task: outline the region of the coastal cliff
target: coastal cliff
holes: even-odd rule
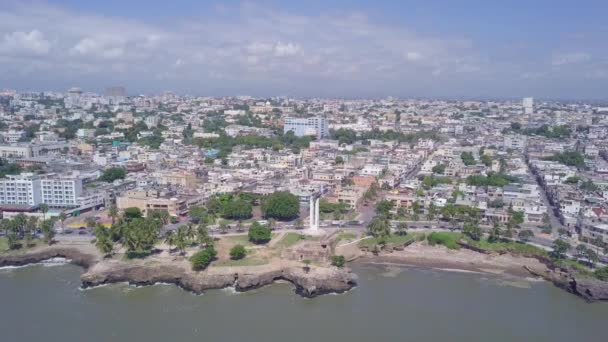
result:
[[[540,270],[525,266],[523,267],[532,274],[533,274],[553,283],[554,285],[571,293],[581,297],[590,302],[601,301],[608,301],[608,282],[603,281],[579,274],[578,272],[572,270],[550,269]]]
[[[58,257],[67,258],[71,263],[84,267],[87,271],[81,275],[82,287],[87,288],[112,283],[127,282],[134,285],[151,285],[157,283],[169,283],[174,284],[184,289],[198,294],[210,289],[219,289],[233,286],[238,291],[246,291],[268,285],[280,279],[294,284],[296,293],[305,297],[313,297],[329,293],[339,293],[347,291],[356,285],[356,276],[347,269],[339,269],[331,267],[311,267],[305,271],[303,267],[290,265],[279,265],[264,267],[226,267],[210,268],[201,272],[192,271],[185,263],[146,263],[138,261],[131,261],[105,260],[95,255],[84,253],[76,248],[52,246],[41,250],[18,254],[0,256],[0,267],[11,266],[23,266]]]

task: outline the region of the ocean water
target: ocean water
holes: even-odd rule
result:
[[[359,276],[359,286],[347,293],[307,299],[295,295],[290,284],[277,284],[245,293],[238,293],[230,289],[209,291],[197,296],[165,283],[149,287],[135,287],[124,284],[116,284],[85,290],[80,289],[79,275],[83,271],[74,265],[57,265],[53,267],[35,266],[0,270],[0,341],[164,341],[289,341],[293,342],[330,341],[534,341],[608,341],[608,304],[590,304],[543,281],[492,277],[476,274],[378,266],[357,266],[353,269]]]

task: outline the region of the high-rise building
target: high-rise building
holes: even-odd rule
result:
[[[126,97],[126,91],[125,87],[119,86],[112,86],[114,87],[110,87],[106,88],[105,93],[106,96],[111,97]]]
[[[318,117],[302,118],[298,118],[286,117],[284,125],[284,134],[291,130],[296,136],[300,137],[308,135],[313,135],[320,139],[324,138],[329,136],[329,131],[327,121],[325,118],[316,116]]]
[[[527,98],[523,98],[522,104],[524,112],[525,115],[533,114],[534,110],[534,99],[531,97],[525,97]]]
[[[4,204],[15,205],[24,205],[35,206],[44,203],[52,207],[77,207],[77,199],[82,193],[82,180],[79,178],[64,178],[56,176],[40,176],[29,173],[25,173],[20,175],[10,175],[0,180],[0,205]]]

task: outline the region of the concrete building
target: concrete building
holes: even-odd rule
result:
[[[135,189],[137,190],[128,191],[116,198],[116,205],[119,210],[125,210],[126,208],[135,207],[139,208],[145,216],[151,210],[165,210],[172,216],[177,216],[185,214],[187,211],[187,200],[168,195],[159,190],[151,189]]]
[[[40,180],[24,174],[25,175],[7,175],[5,179],[0,179],[0,205],[21,205],[34,206],[41,203]]]
[[[158,126],[159,122],[159,118],[156,116],[149,116],[145,118],[145,123],[148,128],[153,128]]]
[[[53,174],[42,177],[31,173],[25,173],[20,175],[10,175],[5,178],[0,180],[0,204],[37,206],[44,203],[51,207],[77,207],[78,203],[77,199],[82,193],[82,180],[79,178],[69,178],[59,177]]]
[[[284,133],[287,133],[289,131],[293,131],[296,136],[300,137],[308,135],[313,135],[320,139],[324,138],[329,136],[329,130],[326,118],[316,116],[318,117],[304,118],[300,118],[286,117],[284,125]]]
[[[525,97],[527,98],[523,98],[522,104],[524,112],[524,114],[529,115],[534,113],[534,99],[531,97]]]

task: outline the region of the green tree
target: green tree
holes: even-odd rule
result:
[[[10,230],[6,236],[7,236],[7,242],[9,249],[13,250],[19,248],[20,246],[18,233],[14,230]]]
[[[379,215],[390,217],[390,213],[393,208],[394,208],[395,204],[393,201],[387,200],[383,200],[379,202],[378,202],[376,206],[376,214]]]
[[[276,192],[264,197],[262,201],[262,210],[265,218],[272,218],[280,220],[290,220],[296,218],[299,213],[299,202],[298,197],[288,192]]]
[[[492,229],[491,229],[489,234],[488,241],[492,243],[497,242],[499,241],[502,234],[499,222],[497,221],[495,221],[495,222]]]
[[[43,203],[41,204],[40,205],[40,210],[43,214],[43,220],[46,220],[46,213],[48,212],[49,208],[47,204]]]
[[[97,224],[94,231],[95,236],[96,240],[95,245],[98,250],[105,256],[107,256],[111,254],[114,248],[114,244],[111,238],[110,231],[101,224]]]
[[[437,164],[439,165],[435,165],[432,169],[432,172],[436,174],[444,174],[445,170],[447,167],[447,165],[445,164]]]
[[[232,200],[225,204],[222,211],[222,217],[229,219],[248,219],[252,217],[252,207],[250,203],[243,200],[238,199],[236,200]]]
[[[518,238],[523,242],[527,242],[531,239],[530,238],[534,236],[534,233],[530,230],[521,230],[518,234]]]
[[[271,240],[271,229],[266,226],[261,225],[257,222],[254,222],[250,227],[248,233],[248,238],[252,243],[259,244],[264,244]]]
[[[336,156],[335,159],[335,164],[339,165],[344,164],[344,159],[340,156]]]
[[[418,201],[414,201],[412,204],[411,211],[412,209],[412,217],[411,217],[413,221],[418,221],[421,207],[419,202]]]
[[[63,211],[58,215],[58,218],[61,224],[62,228],[64,227],[64,222],[67,218],[67,214]]]
[[[197,271],[204,270],[216,257],[217,253],[213,247],[208,247],[195,253],[190,259],[192,266],[193,270]]]
[[[468,222],[464,224],[463,229],[463,233],[469,237],[473,240],[478,241],[480,240],[482,236],[482,231],[478,224]]]
[[[43,220],[41,225],[41,229],[43,236],[44,241],[49,245],[52,244],[54,236],[55,236],[55,232],[53,228],[53,224],[52,220]]]
[[[24,238],[26,247],[27,247],[31,246],[34,235],[36,232],[37,227],[38,223],[38,218],[33,216],[30,216],[27,221],[26,225],[25,226]]]
[[[565,254],[571,247],[571,245],[567,242],[563,240],[559,239],[558,239],[553,242],[552,249],[553,247],[552,255],[554,258],[559,260],[563,258]]]
[[[153,210],[149,210],[147,216],[160,222],[164,225],[168,224],[170,217],[169,213],[167,210],[159,209],[151,209]]]
[[[117,207],[115,206],[117,205],[111,205],[108,210],[108,215],[111,219],[112,225],[114,225],[119,215],[119,212]]]
[[[429,205],[427,212],[427,220],[431,221],[434,220],[435,217],[437,213],[437,210],[435,205],[434,202],[431,201],[431,202]]]
[[[168,231],[165,236],[164,243],[168,245],[169,247],[169,251],[171,254],[172,249],[172,245],[173,247],[176,243],[176,235],[174,231]]]
[[[142,218],[142,214],[141,210],[137,207],[131,207],[124,209],[123,215],[124,215],[125,220],[129,221]]]
[[[397,225],[396,231],[397,235],[402,235],[400,236],[407,235],[407,228],[408,228],[406,223],[404,222],[399,222]]]
[[[230,258],[233,260],[239,260],[245,258],[247,252],[244,246],[239,244],[233,246],[230,251]]]
[[[212,246],[213,244],[213,239],[209,234],[207,228],[204,223],[202,223],[197,226],[196,233],[196,237],[197,243],[201,246],[206,246],[204,247]]]
[[[367,230],[369,234],[377,238],[385,238],[389,236],[391,231],[390,227],[390,223],[388,218],[384,216],[375,216],[370,222],[367,227]]]
[[[175,235],[174,243],[176,247],[180,252],[180,254],[184,254],[185,252],[186,247],[189,245],[188,230],[187,226],[183,225],[180,225],[175,232],[174,237]]]
[[[106,182],[110,183],[113,182],[118,179],[124,179],[126,176],[126,171],[124,168],[118,167],[112,167],[107,169],[106,169],[100,178],[100,180]]]

